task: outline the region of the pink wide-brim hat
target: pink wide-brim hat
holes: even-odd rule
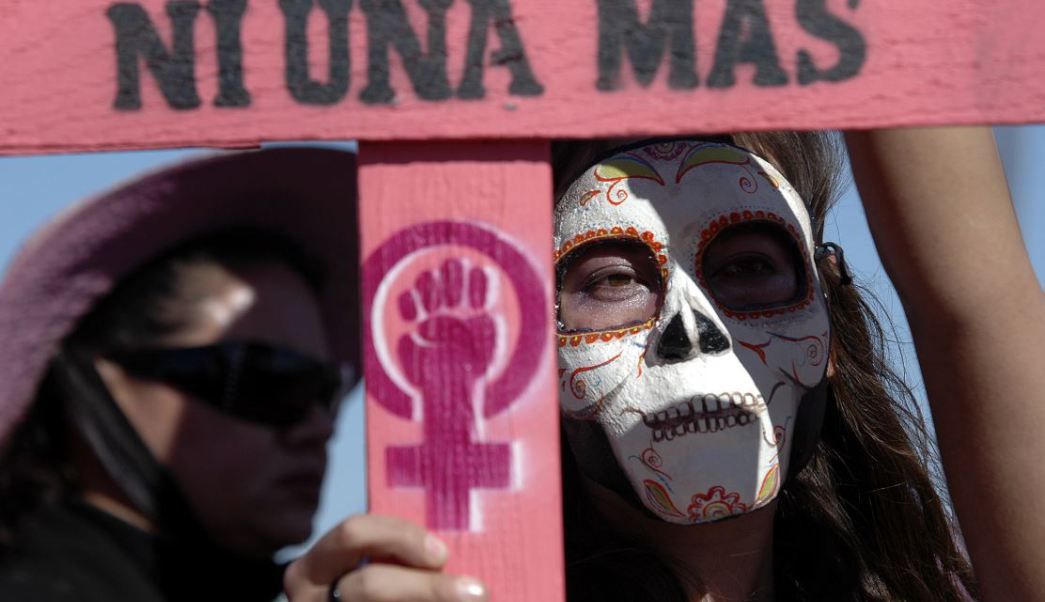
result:
[[[39,231],[23,246],[0,283],[0,444],[6,441],[25,415],[49,363],[63,339],[73,331],[79,322],[122,278],[157,255],[190,238],[231,227],[254,227],[283,234],[322,265],[325,275],[322,303],[333,357],[337,361],[351,364],[359,375],[358,251],[356,217],[356,163],[354,154],[328,149],[294,147],[219,154],[158,170],[72,207]]]

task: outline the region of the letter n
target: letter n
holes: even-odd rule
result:
[[[625,44],[637,81],[643,86],[648,86],[652,81],[664,57],[665,50],[669,48],[670,66],[668,84],[671,88],[684,89],[696,87],[698,82],[695,66],[695,45],[693,29],[693,0],[653,0],[647,24],[643,25],[640,20],[635,0],[598,0],[599,37],[597,89],[612,90],[619,88],[623,48]]]
[[[140,5],[132,3],[118,3],[111,6],[106,13],[115,30],[117,67],[117,94],[113,106],[118,110],[137,110],[141,108],[139,57],[144,57],[146,66],[155,78],[160,90],[171,109],[196,109],[201,103],[196,86],[195,69],[194,24],[201,5],[195,0],[175,0],[167,3],[166,12],[172,24],[172,46],[170,52],[165,47],[148,15]]]
[[[446,12],[453,0],[420,0],[419,4],[428,12],[427,52],[423,52],[418,37],[409,23],[406,12],[400,0],[361,0],[361,7],[366,15],[368,38],[368,84],[359,97],[366,104],[391,103],[395,97],[395,91],[391,88],[388,48],[391,44],[400,56],[415,91],[420,98],[427,100],[441,100],[449,98],[451,94],[446,65]]]

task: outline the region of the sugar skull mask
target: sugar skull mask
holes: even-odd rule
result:
[[[617,464],[644,507],[666,521],[688,524],[713,521],[757,509],[775,499],[788,468],[801,403],[823,387],[828,356],[829,318],[815,263],[813,235],[808,212],[795,190],[772,165],[748,151],[721,143],[685,139],[625,149],[587,169],[575,180],[557,206],[555,217],[555,255],[559,278],[559,361],[561,410],[568,421],[584,421],[601,429]]]

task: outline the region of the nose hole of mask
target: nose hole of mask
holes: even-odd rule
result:
[[[687,332],[681,314],[676,314],[671,320],[661,336],[657,346],[657,355],[662,359],[670,362],[687,360],[694,356],[696,347],[702,353],[717,353],[725,351],[731,347],[729,340],[713,321],[696,310],[693,310],[698,335],[696,345]]]
[[[728,350],[730,346],[729,340],[715,324],[712,320],[695,310],[694,312],[699,339],[699,348],[702,353],[716,353]]]
[[[680,312],[673,317],[663,332],[657,345],[656,352],[659,358],[671,362],[689,359],[694,353],[694,345],[686,331]]]

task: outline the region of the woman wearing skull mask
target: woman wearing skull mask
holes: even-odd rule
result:
[[[720,140],[680,140],[618,148],[594,162],[562,192],[556,213],[556,243],[560,245],[560,367],[599,383],[599,392],[576,384],[562,396],[566,442],[575,459],[575,477],[566,479],[568,557],[575,558],[570,599],[597,599],[611,591],[619,599],[642,599],[652,583],[658,599],[673,600],[704,591],[723,599],[851,599],[884,594],[906,599],[960,599],[972,584],[970,572],[953,542],[949,524],[916,449],[927,450],[924,441],[909,442],[907,432],[918,433],[916,415],[892,397],[906,391],[875,351],[882,334],[846,274],[835,247],[819,246],[830,189],[831,140],[824,136],[755,134]],[[606,569],[638,563],[646,577],[637,587],[605,578],[622,572]],[[610,231],[613,243],[570,244],[592,232]],[[611,185],[622,175],[638,179],[622,195]],[[591,522],[592,516],[610,517],[612,537]],[[887,562],[918,569],[907,572],[883,570]],[[618,196],[585,198],[595,188]],[[815,171],[801,168],[817,161],[823,165]],[[774,157],[780,171],[758,155]],[[630,236],[612,238],[617,226]],[[706,524],[703,528],[679,529],[679,525]]]
[[[884,336],[857,287],[851,283],[839,248],[822,243],[823,225],[839,163],[830,137],[816,134],[753,134],[661,141],[562,144],[557,147],[556,259],[558,271],[559,362],[570,378],[560,400],[564,417],[564,483],[568,600],[969,600],[1028,600],[1045,594],[1038,572],[1040,527],[1010,514],[1042,490],[1033,479],[1034,425],[1042,423],[1040,404],[1031,404],[1042,380],[1027,362],[1042,331],[1042,297],[1021,242],[989,132],[978,129],[849,133],[854,168],[881,255],[905,303],[926,378],[952,491],[975,565],[976,577],[931,479],[930,444],[910,392],[883,360]],[[368,529],[366,518],[356,518],[350,532],[373,534],[345,547],[329,537],[288,572],[288,587],[301,601],[324,595],[319,560],[344,572],[365,552],[387,552],[409,568],[371,564],[335,581],[350,600],[464,600],[437,571],[446,553],[426,553],[424,532],[414,527]],[[973,241],[982,229],[996,237],[990,261]],[[1003,314],[988,324],[980,308],[990,302]],[[979,402],[990,394],[993,409]]]

